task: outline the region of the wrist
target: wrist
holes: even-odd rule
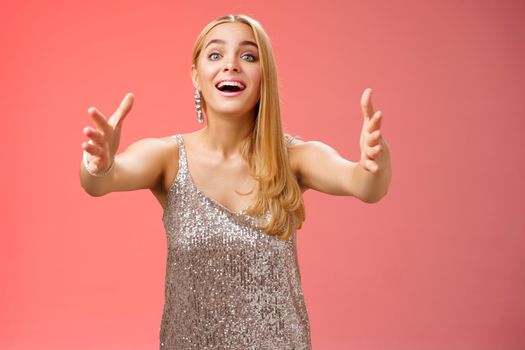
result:
[[[89,169],[89,163],[87,158],[88,154],[84,149],[83,154],[83,159],[82,163],[85,169],[90,175],[95,176],[102,176],[106,175],[111,171],[114,166],[114,157],[112,158],[110,166],[105,170],[103,171],[94,172]]]

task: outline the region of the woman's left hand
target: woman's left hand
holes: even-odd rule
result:
[[[364,169],[373,173],[376,173],[390,165],[390,160],[388,144],[386,142],[382,137],[380,129],[383,116],[381,111],[374,112],[371,99],[372,88],[366,88],[362,96],[361,103],[364,118],[363,125],[360,137],[360,143],[361,155],[359,163]]]

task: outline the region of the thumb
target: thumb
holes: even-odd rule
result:
[[[125,118],[131,109],[134,101],[134,93],[128,93],[124,98],[118,108],[110,118],[108,122],[111,124],[114,129],[120,128]]]

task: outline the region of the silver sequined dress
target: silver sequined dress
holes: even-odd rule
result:
[[[300,274],[297,257],[295,232],[285,241],[269,235],[258,229],[255,219],[240,212],[234,213],[209,197],[196,187],[189,172],[183,139],[181,135],[175,135],[179,148],[179,171],[169,191],[163,217],[163,221],[167,236],[168,249],[165,288],[165,301],[160,330],[160,349],[187,350],[227,349],[233,350],[311,350],[310,325],[301,288]]]

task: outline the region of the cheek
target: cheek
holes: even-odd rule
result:
[[[212,65],[206,64],[202,62],[198,62],[200,63],[198,70],[198,81],[201,88],[202,89],[206,89],[210,82],[211,80],[212,82],[217,69]]]
[[[251,79],[254,84],[254,91],[256,91],[259,95],[260,91],[262,75],[260,70],[257,70],[256,72],[255,70],[251,76],[252,79]]]
[[[206,69],[202,69],[199,73],[199,82],[202,89],[206,89],[209,82],[211,78],[211,73],[210,71]]]

